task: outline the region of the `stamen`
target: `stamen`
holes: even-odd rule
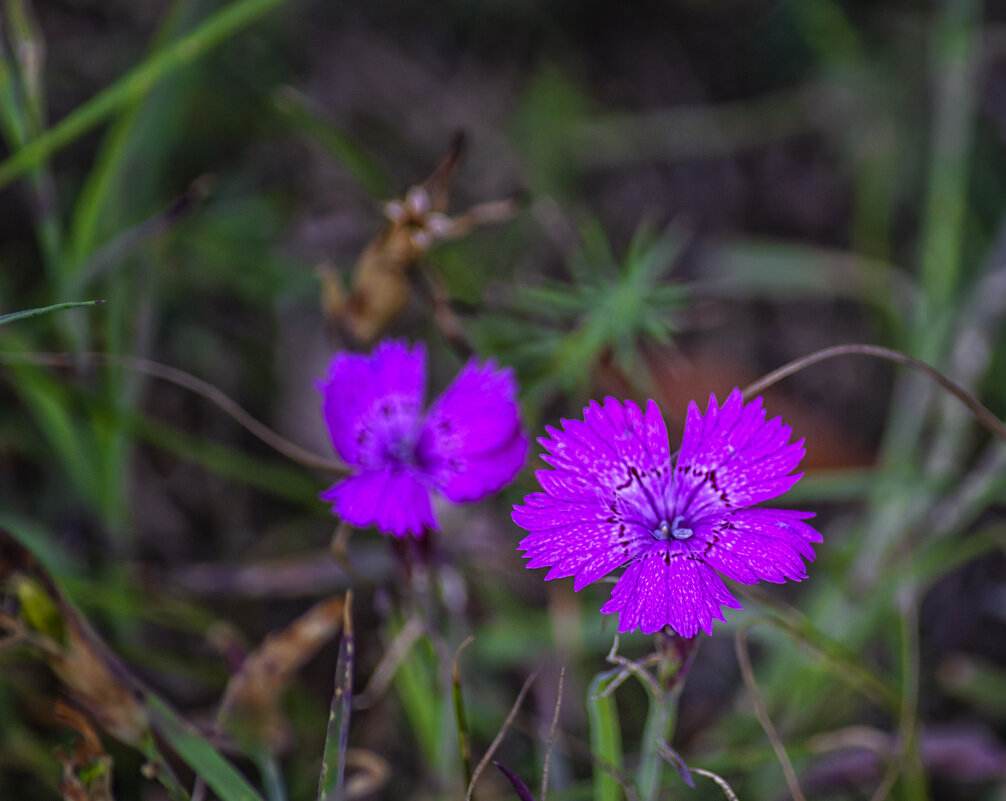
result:
[[[678,540],[685,540],[691,538],[694,533],[692,529],[682,526],[681,524],[684,520],[684,516],[680,515],[674,518],[671,528],[671,535]]]
[[[657,528],[653,530],[652,535],[658,540],[666,541],[671,537],[672,533],[671,526],[664,519]]]

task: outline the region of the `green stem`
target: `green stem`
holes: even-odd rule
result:
[[[641,746],[640,764],[637,770],[636,786],[642,801],[651,801],[658,798],[661,784],[661,778],[664,761],[659,747],[668,740],[676,718],[677,707],[681,689],[680,685],[658,697],[651,696]]]
[[[602,764],[596,764],[593,771],[594,795],[595,801],[620,801],[622,794],[620,784],[611,774],[611,770],[620,771],[623,763],[621,735],[614,696],[610,694],[602,695],[617,679],[623,669],[619,669],[598,673],[590,683],[587,696],[587,706],[590,729],[591,754]]]

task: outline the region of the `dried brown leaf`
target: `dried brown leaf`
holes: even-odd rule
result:
[[[83,739],[76,741],[70,753],[61,748],[55,749],[54,755],[64,768],[59,788],[64,801],[114,801],[111,788],[112,772],[112,759],[104,750],[100,738],[85,714],[58,700],[53,714],[57,721],[76,730]]]
[[[42,594],[58,615],[62,634],[61,642],[43,632],[36,630],[23,618],[5,619],[4,624],[22,637],[45,657],[53,670],[75,698],[105,730],[121,741],[134,746],[140,745],[149,732],[149,720],[141,699],[141,693],[120,661],[111,653],[30,552],[6,532],[0,531],[0,579],[10,588],[26,581],[32,583],[36,593]]]
[[[322,307],[328,319],[346,329],[358,342],[369,343],[377,339],[406,308],[412,295],[411,272],[430,247],[437,242],[462,236],[478,225],[506,220],[516,211],[517,201],[511,198],[480,204],[452,218],[446,214],[454,175],[463,147],[463,139],[458,136],[449,152],[424,182],[409,189],[403,199],[391,201],[384,208],[388,221],[362,252],[354,269],[349,292],[344,291],[338,273],[329,265],[321,265],[318,270],[322,285]]]

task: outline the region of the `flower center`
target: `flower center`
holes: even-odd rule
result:
[[[679,515],[673,519],[672,523],[668,524],[666,520],[661,521],[660,525],[652,532],[654,538],[665,541],[674,538],[680,540],[686,540],[692,537],[694,533],[693,530],[682,525],[684,521],[684,516]]]

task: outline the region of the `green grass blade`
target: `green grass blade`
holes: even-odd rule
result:
[[[474,640],[470,635],[459,647],[456,653],[452,670],[452,685],[453,705],[460,753],[463,767],[466,787],[471,785],[473,773],[471,761],[471,740],[468,726],[462,689],[459,663],[461,652]],[[474,790],[471,797],[473,801],[475,797]]]
[[[62,310],[96,305],[104,303],[104,300],[90,300],[92,301],[67,302],[26,310],[0,315],[0,325],[49,313]]]
[[[144,107],[143,97],[137,97],[132,103],[128,104],[104,137],[97,155],[76,201],[70,221],[67,245],[67,263],[77,270],[93,248],[99,235],[102,212],[106,208],[117,179],[121,175],[130,147],[135,126]],[[171,9],[165,14],[151,46],[151,54],[157,54],[178,32],[185,0],[176,0]]]
[[[45,53],[45,44],[40,27],[28,0],[7,0],[5,7],[8,24],[9,37],[19,65],[27,121],[32,131],[40,131],[44,126],[46,105],[43,76],[43,69]]]
[[[219,797],[221,801],[263,801],[261,796],[234,767],[217,752],[210,743],[176,715],[161,698],[147,691],[144,702],[151,714],[153,728],[190,768],[205,780],[207,784]]]
[[[423,638],[412,647],[395,673],[394,686],[427,763],[432,766],[442,767],[446,756],[441,751],[440,700],[436,694],[434,675],[435,670],[431,664],[429,640]],[[401,628],[397,626],[391,631],[393,637]]]
[[[601,695],[609,688],[621,671],[617,669],[596,674],[589,686],[587,696],[587,707],[590,729],[590,741],[592,755],[607,767],[620,771],[623,765],[621,734],[616,704],[613,694]],[[617,780],[602,765],[595,764],[593,769],[595,801],[619,801],[622,797],[622,790]]]
[[[4,186],[45,160],[55,152],[76,140],[120,109],[147,93],[166,76],[189,65],[231,36],[287,0],[239,0],[223,8],[204,22],[194,31],[156,53],[89,100],[43,134],[14,153],[0,165],[0,187]]]
[[[71,409],[69,397],[64,386],[38,368],[28,365],[7,365],[12,378],[10,382],[17,390],[30,413],[77,489],[80,499],[92,504],[97,502],[97,487],[93,465],[93,442],[86,431],[79,427]]]
[[[353,673],[355,653],[355,642],[351,615],[352,593],[347,591],[344,609],[343,635],[340,644],[335,675],[335,686],[331,706],[319,784],[318,801],[335,801],[344,797],[344,785],[347,747],[351,710]]]
[[[320,111],[313,107],[309,99],[291,87],[284,87],[273,94],[273,106],[277,112],[289,125],[311,137],[342,164],[360,183],[369,194],[376,199],[387,199],[394,195],[396,188],[387,171],[352,138],[323,117]]]

